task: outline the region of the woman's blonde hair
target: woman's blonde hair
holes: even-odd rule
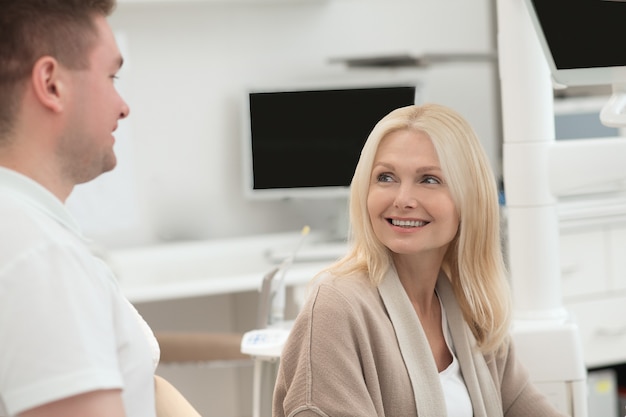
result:
[[[484,352],[494,351],[506,341],[509,329],[511,311],[510,290],[507,282],[502,253],[500,230],[500,216],[496,181],[486,155],[473,129],[465,119],[452,109],[436,104],[427,104],[420,106],[408,106],[394,110],[378,122],[370,134],[364,146],[352,180],[350,194],[350,251],[345,257],[324,271],[336,275],[342,275],[363,272],[368,274],[373,285],[378,285],[392,263],[390,251],[375,237],[367,209],[367,201],[374,159],[381,140],[393,131],[410,130],[423,132],[431,139],[438,155],[443,173],[460,216],[459,231],[450,245],[444,258],[442,269],[450,280],[465,319]]]

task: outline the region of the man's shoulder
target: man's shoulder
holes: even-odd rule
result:
[[[65,242],[76,242],[72,234],[68,231],[53,218],[44,214],[36,209],[16,199],[5,196],[0,196],[0,236],[4,236],[0,241],[0,264],[16,258],[37,248],[47,247],[56,245],[67,246]]]

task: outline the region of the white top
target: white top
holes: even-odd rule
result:
[[[153,334],[137,312],[121,293],[111,271],[104,262],[92,255],[74,220],[59,200],[41,185],[17,173],[0,167],[0,290],[0,416],[13,416],[27,409],[53,401],[93,390],[121,388],[127,417],[155,417],[154,371],[158,362],[158,346]]]
[[[453,341],[451,336],[446,314],[443,305],[440,300],[442,316],[442,326],[446,342],[453,357],[453,361],[445,370],[441,371],[439,375],[445,397],[445,400],[449,417],[473,417],[473,410],[471,400],[461,372],[460,366],[456,356]]]

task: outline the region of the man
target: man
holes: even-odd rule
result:
[[[115,77],[123,61],[107,18],[115,7],[115,0],[0,0],[0,416],[45,417],[152,417],[156,416],[154,374],[159,355],[158,344],[149,328],[121,293],[109,268],[89,252],[85,239],[63,204],[75,185],[88,181],[115,167],[114,135],[119,120],[129,116],[129,107],[115,89]]]

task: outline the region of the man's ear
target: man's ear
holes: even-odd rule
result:
[[[58,112],[62,110],[63,106],[62,100],[63,86],[62,81],[60,77],[62,70],[57,60],[50,56],[44,56],[36,61],[32,71],[31,78],[34,94],[42,105],[54,112]]]

